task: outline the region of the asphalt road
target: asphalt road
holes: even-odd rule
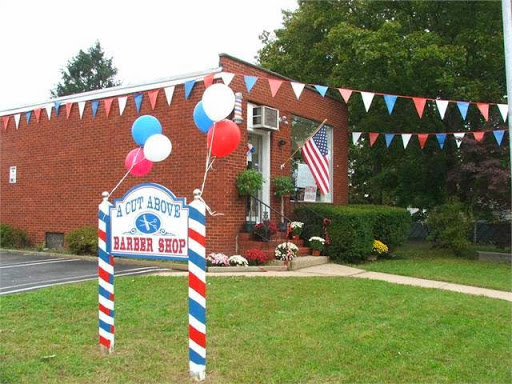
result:
[[[83,258],[79,257],[47,255],[42,253],[18,252],[0,250],[0,295],[4,295],[29,291],[57,285],[67,284],[98,279],[97,262],[92,258]],[[142,275],[167,270],[154,266],[120,263],[116,259],[115,276]]]

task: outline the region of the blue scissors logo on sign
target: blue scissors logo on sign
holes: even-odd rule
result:
[[[135,225],[137,229],[142,233],[147,234],[151,234],[157,232],[161,226],[161,222],[159,218],[155,215],[151,213],[144,213],[137,217]]]

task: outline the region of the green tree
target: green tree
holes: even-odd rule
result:
[[[115,78],[118,69],[113,66],[113,58],[106,58],[100,43],[97,40],[94,45],[90,47],[87,52],[80,50],[77,56],[68,61],[66,69],[61,69],[62,79],[51,92],[52,97],[57,97],[116,86],[120,84]]]
[[[451,100],[497,101],[504,102],[505,88],[502,22],[500,2],[483,1],[459,2],[393,1],[348,1],[299,1],[299,8],[293,12],[284,12],[284,27],[275,31],[275,37],[266,31],[260,36],[263,46],[259,53],[259,62],[262,66],[304,82],[388,94],[418,96]],[[395,136],[390,148],[386,147],[384,139],[381,135],[372,149],[367,142],[350,146],[351,182],[350,197],[352,202],[382,203],[429,208],[443,203],[451,194],[458,194],[462,202],[468,202],[469,197],[461,192],[459,180],[449,173],[461,165],[464,147],[481,143],[465,142],[459,150],[450,136],[442,150],[432,135],[423,150],[413,138],[405,152],[399,136]],[[493,129],[502,122],[496,109],[492,110],[489,122],[485,122],[477,109],[472,106],[465,121],[461,117],[456,105],[451,103],[442,121],[434,103],[428,103],[420,120],[411,99],[399,98],[391,116],[382,97],[376,95],[368,114],[365,110],[359,94],[355,93],[349,101],[349,126],[352,131],[408,133],[464,132],[474,130]],[[490,157],[500,160],[494,163],[507,171],[509,165],[507,156],[498,151],[492,153],[481,151],[481,162]],[[465,169],[465,183],[477,176],[477,168],[473,168],[473,173]],[[510,191],[510,177],[507,182],[498,184]],[[339,97],[331,88],[332,95]]]

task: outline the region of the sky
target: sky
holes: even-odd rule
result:
[[[113,57],[113,64],[118,70],[117,78],[124,85],[141,83],[218,67],[219,53],[225,53],[251,63],[255,63],[255,57],[262,46],[258,36],[265,30],[272,32],[282,26],[283,16],[281,10],[297,10],[297,0],[127,0],[89,0],[85,1],[53,0],[1,0],[0,5],[0,42],[2,49],[0,65],[0,111],[44,102],[50,99],[50,92],[61,79],[61,71],[80,49],[87,51],[98,39],[107,57]]]

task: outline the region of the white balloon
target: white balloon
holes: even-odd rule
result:
[[[226,85],[221,83],[217,83],[210,86],[203,92],[202,103],[204,111],[211,120],[215,122],[222,120],[228,116],[233,111],[235,103],[235,96],[233,91]]]
[[[144,145],[144,155],[147,160],[154,162],[159,162],[165,160],[170,154],[172,150],[172,144],[169,138],[164,135],[160,134],[154,134],[149,137],[146,141]]]

